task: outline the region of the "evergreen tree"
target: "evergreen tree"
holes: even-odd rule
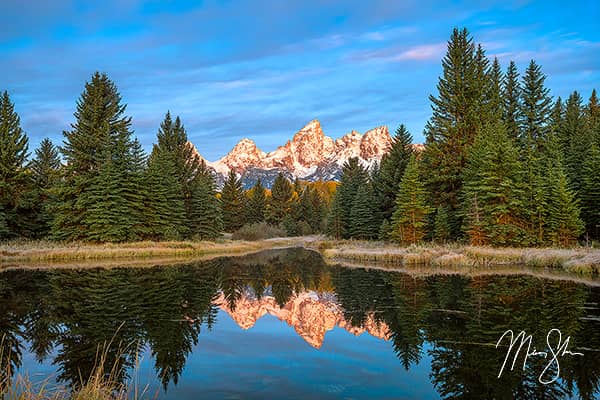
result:
[[[186,219],[189,232],[195,223],[191,217],[193,200],[193,194],[196,185],[201,177],[206,178],[206,166],[193,146],[188,140],[187,133],[183,124],[178,115],[173,122],[170,112],[167,112],[163,121],[161,122],[157,136],[157,142],[152,151],[158,151],[169,152],[173,155],[176,171],[176,176],[180,183],[182,200],[183,199],[186,212]]]
[[[266,211],[266,219],[270,224],[277,225],[282,222],[285,217],[291,213],[292,209],[292,203],[294,192],[292,185],[286,177],[281,173],[279,173],[275,180],[271,189],[271,196],[267,204]]]
[[[485,75],[485,62],[481,49],[476,54],[473,41],[466,29],[461,30],[455,29],[448,43],[448,50],[442,61],[443,73],[437,85],[438,96],[430,96],[433,113],[425,128],[426,136],[426,146],[423,158],[427,170],[437,172],[427,175],[427,184],[435,206],[447,207],[453,239],[460,236],[462,223],[459,211],[459,195],[462,189],[462,175],[465,165],[467,148],[473,141],[481,125],[483,97],[485,85],[481,80]]]
[[[522,145],[526,147],[535,147],[539,148],[541,143],[548,133],[549,119],[552,107],[552,100],[549,94],[549,90],[544,85],[546,77],[542,72],[541,67],[532,59],[529,65],[525,72],[522,83],[521,102],[521,117],[520,121],[521,129],[521,137]]]
[[[587,122],[581,96],[575,91],[570,95],[565,108],[564,122],[561,126],[559,137],[563,153],[565,164],[565,169],[572,188],[578,193],[581,188],[581,183],[583,179],[583,160],[587,159],[589,150],[595,141],[592,133]]]
[[[366,184],[359,187],[355,197],[354,198],[350,214],[350,219],[349,230],[351,238],[362,239],[372,239],[377,237],[379,232],[380,224],[375,212],[375,207],[376,203],[374,195],[370,185]]]
[[[526,237],[524,218],[521,166],[519,159],[519,153],[500,121],[492,125],[487,126],[477,138],[470,150],[468,163],[465,173],[465,180],[463,196],[465,204],[466,228],[471,243],[477,245],[488,244],[505,246],[522,244]]]
[[[502,120],[504,108],[503,101],[503,91],[505,78],[502,72],[500,64],[497,58],[494,58],[486,80],[488,85],[486,89],[485,97],[486,103],[486,117],[491,121]]]
[[[222,211],[223,229],[227,232],[232,232],[242,227],[245,223],[245,197],[241,182],[237,177],[235,171],[231,170],[228,175],[221,192],[221,205]]]
[[[35,195],[36,233],[35,237],[45,237],[49,232],[52,219],[49,209],[54,200],[51,188],[55,185],[59,175],[59,169],[61,164],[58,150],[49,139],[45,138],[40,143],[39,148],[35,150],[35,157],[31,163],[32,176],[35,190]]]
[[[427,204],[427,191],[419,176],[418,163],[416,158],[413,154],[407,166],[403,177],[400,183],[396,203],[396,209],[392,217],[391,239],[403,245],[419,243],[425,235],[425,230],[427,223],[427,215],[432,211]]]
[[[218,238],[223,227],[221,213],[221,207],[216,192],[214,179],[211,175],[198,180],[194,186],[194,190],[192,193],[192,236],[203,240],[207,240]]]
[[[546,151],[544,155],[545,167],[545,177],[544,175],[547,208],[546,225],[546,237],[552,245],[567,246],[573,245],[584,229],[583,223],[580,218],[580,214],[579,203],[569,185],[560,148],[559,141],[556,137],[552,136],[547,141],[545,145]]]
[[[145,219],[146,235],[154,240],[174,240],[179,239],[183,236],[181,231],[185,226],[185,208],[181,194],[180,182],[176,175],[176,165],[171,152],[156,151],[150,156],[145,176],[146,189],[145,194]]]
[[[343,165],[340,183],[336,191],[334,202],[337,202],[335,211],[336,211],[335,217],[340,217],[336,222],[336,228],[343,238],[351,238],[351,211],[354,204],[354,199],[360,187],[364,186],[368,184],[368,173],[360,164],[357,157],[352,157]]]
[[[126,105],[121,103],[121,98],[114,83],[104,74],[96,72],[86,84],[85,89],[77,103],[77,108],[74,114],[76,120],[70,131],[62,132],[65,137],[64,145],[61,149],[66,163],[63,178],[57,186],[57,205],[53,209],[54,219],[52,228],[53,236],[60,239],[71,240],[97,238],[103,234],[97,231],[102,226],[108,227],[99,217],[100,206],[93,206],[95,199],[100,199],[102,189],[98,188],[100,176],[106,178],[114,174],[119,176],[119,181],[124,187],[120,188],[119,195],[126,197],[117,201],[128,205],[121,210],[127,209],[127,216],[120,220],[132,230],[140,229],[141,188],[139,186],[140,165],[142,161],[140,144],[131,138],[131,118],[124,116]],[[94,233],[87,230],[94,225]],[[114,227],[111,231],[123,229]],[[106,171],[101,171],[103,167],[107,167]],[[112,238],[112,233],[106,232]]]
[[[441,206],[436,209],[434,228],[434,234],[433,238],[436,242],[440,243],[444,243],[450,240],[450,227],[448,219],[448,214],[446,208]]]
[[[594,144],[591,149],[587,157],[583,163],[582,180],[580,196],[582,211],[582,217],[584,221],[588,235],[595,239],[600,239],[600,149],[598,145]]]
[[[250,190],[249,197],[247,204],[248,208],[246,214],[248,223],[257,223],[265,221],[266,195],[266,191],[262,184],[260,177],[256,182],[252,189]]]
[[[600,104],[598,100],[596,89],[593,89],[588,103],[585,110],[589,128],[593,134],[596,142],[599,147],[600,145]]]
[[[516,140],[521,136],[520,131],[521,109],[521,89],[519,81],[519,75],[515,62],[511,61],[507,70],[506,76],[503,89],[503,102],[504,106],[503,113],[503,120],[507,133],[511,139]]]
[[[27,171],[28,145],[28,139],[20,124],[20,119],[10,99],[9,94],[5,91],[0,98],[0,239],[21,235],[25,229],[22,215],[27,205],[26,197],[27,191],[30,186],[30,177]]]
[[[555,102],[552,109],[550,116],[550,130],[556,134],[560,134],[561,129],[563,125],[564,119],[564,109],[560,95]]]
[[[396,130],[395,135],[392,139],[390,150],[382,158],[378,174],[375,174],[374,182],[374,186],[380,206],[382,218],[389,221],[394,210],[397,191],[405,169],[412,154],[413,150],[411,145],[413,140],[412,136],[402,123]]]

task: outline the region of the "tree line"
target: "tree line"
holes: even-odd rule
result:
[[[466,241],[475,245],[529,246],[564,246],[600,238],[600,107],[595,89],[586,103],[578,92],[573,92],[566,101],[551,98],[541,67],[532,59],[521,77],[515,63],[510,61],[505,73],[497,59],[490,60],[466,29],[452,31],[435,95],[430,96],[432,115],[425,128],[426,143],[423,151],[414,150],[412,136],[402,124],[396,131],[390,150],[376,167],[368,170],[353,158],[346,163],[336,193],[331,199],[332,185],[324,182],[292,182],[280,173],[270,191],[258,180],[252,189],[244,191],[239,177],[231,171],[219,193],[212,173],[189,142],[182,120],[167,113],[159,128],[151,153],[147,156],[131,130],[131,122],[116,86],[105,74],[95,73],[79,98],[71,128],[63,132],[64,142],[59,148],[45,138],[30,161],[27,138],[7,91],[0,97],[0,240],[18,237],[113,242],[144,240],[215,239],[224,231],[233,232],[246,225],[267,224],[278,226],[289,236],[324,232],[335,238],[381,239],[407,244],[428,240],[439,242]]]
[[[57,147],[47,138],[42,141],[33,158],[29,161],[28,138],[20,125],[20,119],[7,92],[3,93],[0,104],[0,239],[25,238],[47,238],[66,241],[117,242],[144,240],[215,239],[224,231],[232,232],[244,225],[263,222],[282,226],[289,235],[320,232],[328,204],[322,194],[323,183],[292,183],[280,174],[270,192],[263,187],[260,181],[249,191],[244,190],[235,172],[230,174],[221,193],[217,193],[215,177],[188,140],[186,130],[180,118],[167,113],[160,125],[151,153],[147,156],[131,130],[131,117],[125,115],[126,108],[115,85],[106,75],[96,72],[86,86],[78,101],[71,129],[63,132],[63,146]]]
[[[383,239],[408,245],[427,240],[439,242],[466,241],[475,245],[523,246],[568,246],[580,241],[600,238],[600,107],[595,89],[586,104],[576,90],[565,100],[552,98],[545,84],[546,77],[537,63],[532,59],[521,78],[515,63],[511,61],[504,73],[497,58],[489,60],[482,46],[476,44],[466,29],[454,29],[442,62],[443,70],[437,86],[437,95],[430,95],[432,115],[425,128],[426,143],[423,151],[415,151],[410,134],[402,124],[397,130],[391,148],[376,168],[368,171],[354,158],[344,165],[340,185],[333,200],[328,220],[328,233],[335,238]]]

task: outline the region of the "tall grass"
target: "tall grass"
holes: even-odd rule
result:
[[[10,357],[3,358],[3,337],[0,342],[0,399],[5,400],[138,400],[151,399],[147,385],[141,389],[136,378],[130,382],[120,382],[120,366],[117,360],[107,371],[108,352],[113,340],[98,349],[95,365],[90,376],[86,378],[81,377],[80,381],[71,388],[64,386],[52,386],[50,376],[40,382],[32,382],[29,376],[18,374],[11,379]],[[139,358],[136,358],[135,373],[139,367]],[[126,349],[119,347],[119,353],[123,354]]]

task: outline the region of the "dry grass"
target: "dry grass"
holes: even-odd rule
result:
[[[112,341],[100,347],[96,356],[95,366],[89,378],[82,381],[72,389],[65,386],[53,386],[50,382],[50,376],[41,382],[35,383],[27,376],[17,374],[13,379],[9,379],[10,373],[10,366],[3,364],[2,353],[2,338],[0,338],[0,366],[7,374],[0,374],[0,399],[5,400],[135,400],[150,399],[147,386],[139,388],[137,380],[123,383],[119,381],[119,365],[115,363],[108,372],[105,368],[109,349],[113,345]],[[119,346],[118,350],[122,352],[127,350]],[[136,363],[135,371],[140,367]]]
[[[45,241],[17,241],[0,244],[0,267],[5,266],[46,262],[92,261],[105,260],[152,259],[194,258],[208,255],[235,254],[245,253],[285,245],[291,240],[281,238],[275,240],[253,241],[242,241],[222,240],[214,242],[205,241],[197,242],[190,241],[168,242],[139,242],[115,244],[94,244],[74,242],[69,243]]]
[[[429,265],[435,267],[451,267],[455,266],[472,267],[507,265],[520,265],[530,267],[557,268],[582,274],[598,274],[600,270],[600,250],[587,248],[562,249],[540,248],[500,248],[451,245],[442,246],[436,245],[418,245],[406,247],[400,247],[381,242],[345,241],[316,241],[309,246],[319,251],[327,258],[344,261],[388,263],[403,266]]]

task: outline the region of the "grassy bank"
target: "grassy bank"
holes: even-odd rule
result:
[[[498,248],[451,245],[445,246],[427,245],[400,247],[380,242],[344,241],[314,241],[308,246],[319,251],[327,259],[338,261],[387,263],[405,267],[425,265],[436,267],[449,267],[464,266],[468,267],[510,265],[520,265],[528,267],[545,267],[558,268],[570,272],[586,274],[598,274],[600,270],[600,250],[587,248],[562,249],[544,248]]]
[[[199,242],[190,241],[170,242],[140,242],[113,244],[68,243],[45,241],[17,241],[0,244],[0,268],[18,265],[31,264],[80,262],[93,261],[117,261],[161,259],[201,258],[199,257],[250,253],[265,249],[293,245],[294,241],[287,238],[276,238],[267,240],[253,241],[244,241],[222,240],[214,242],[203,241]]]

